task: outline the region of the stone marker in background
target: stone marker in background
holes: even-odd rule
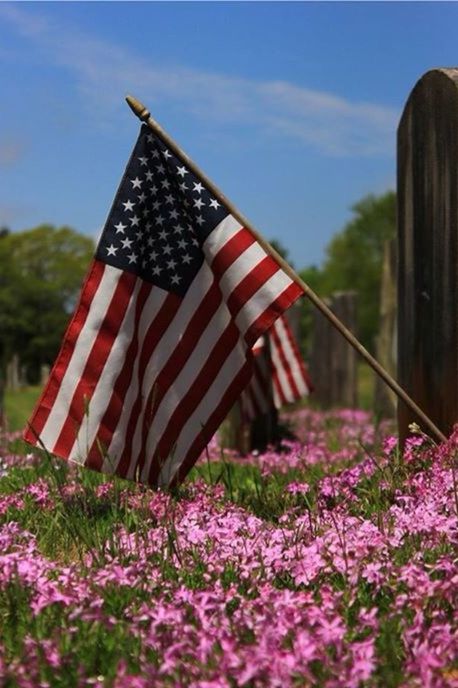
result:
[[[426,73],[416,84],[407,101],[398,130],[398,382],[439,428],[447,436],[458,419],[458,129],[458,69],[436,69]],[[409,423],[418,420],[400,401],[398,411],[399,432],[402,439],[407,436]]]
[[[44,386],[48,381],[48,380],[50,373],[50,366],[47,364],[42,364],[40,368],[40,382],[41,386]]]
[[[379,331],[376,343],[376,357],[378,362],[396,379],[397,337],[397,292],[396,288],[397,272],[397,241],[393,240],[385,242],[383,258],[380,299],[380,316]],[[392,418],[396,417],[397,397],[379,376],[375,376],[374,401],[374,411],[378,417]]]
[[[323,315],[316,309],[313,315],[313,326],[310,365],[311,378],[315,387],[314,400],[323,408],[342,407],[355,408],[357,404],[357,353]],[[354,333],[356,329],[357,296],[355,292],[335,292],[331,298],[326,300],[327,304],[340,320]]]
[[[14,354],[7,366],[6,375],[6,388],[13,391],[17,391],[21,386],[20,381],[19,358],[17,354]]]

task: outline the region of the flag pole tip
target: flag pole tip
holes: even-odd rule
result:
[[[150,116],[150,113],[146,107],[139,101],[131,95],[126,95],[126,101],[129,106],[134,113],[139,119],[143,121],[147,121]]]

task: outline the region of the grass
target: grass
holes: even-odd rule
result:
[[[30,418],[37,400],[41,391],[41,386],[30,386],[15,390],[7,390],[5,400],[5,409],[9,430],[14,431],[21,430]],[[367,410],[371,410],[373,402],[375,373],[371,369],[366,363],[360,362],[358,366],[358,407]]]
[[[41,391],[41,386],[31,386],[13,390],[7,390],[5,396],[5,411],[9,430],[14,431],[21,430],[29,419]]]

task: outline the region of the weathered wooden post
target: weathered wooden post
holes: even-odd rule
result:
[[[398,278],[398,382],[444,434],[448,435],[458,418],[458,68],[430,70],[417,82],[408,99],[398,128],[398,243],[399,255]],[[409,423],[419,419],[399,401],[398,421],[401,439],[407,436]]]
[[[392,376],[396,379],[397,339],[397,290],[396,286],[397,280],[397,241],[393,239],[385,242],[382,267],[382,274],[380,294],[380,322],[376,345],[377,359]],[[374,412],[381,417],[392,418],[396,417],[397,398],[393,391],[384,384],[380,377],[376,375],[374,393]]]
[[[357,405],[357,353],[333,327],[332,334],[331,356],[332,355],[330,372],[332,393],[332,405],[337,406],[343,406],[354,409]],[[356,321],[357,293],[352,291],[337,292],[332,295],[332,311],[351,331],[356,332]]]
[[[309,362],[310,362],[310,374],[315,386],[314,395],[314,401],[322,408],[329,408],[332,404],[332,390],[330,370],[331,360],[332,331],[333,329],[327,318],[318,309],[313,309],[312,314],[312,324],[311,347]],[[328,298],[322,299],[326,305],[331,308],[331,300]]]
[[[315,385],[314,398],[322,408],[329,408],[336,406],[356,407],[357,403],[357,359],[356,352],[340,335],[326,318],[318,311],[314,311],[313,319],[312,348],[310,362],[311,377]],[[356,314],[357,296],[355,292],[336,292],[331,298],[326,300],[333,313],[353,332],[356,328]]]

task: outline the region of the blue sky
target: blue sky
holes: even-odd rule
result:
[[[328,240],[351,218],[351,205],[368,193],[379,194],[395,186],[396,127],[408,94],[422,74],[433,67],[458,65],[458,5],[453,3],[399,3],[173,2],[61,2],[0,2],[0,87],[3,99],[0,114],[0,223],[18,231],[45,222],[68,225],[96,237],[102,227],[138,130],[138,122],[123,101],[127,92],[142,100],[161,124],[267,238],[278,238],[287,248],[296,267],[321,263]]]

